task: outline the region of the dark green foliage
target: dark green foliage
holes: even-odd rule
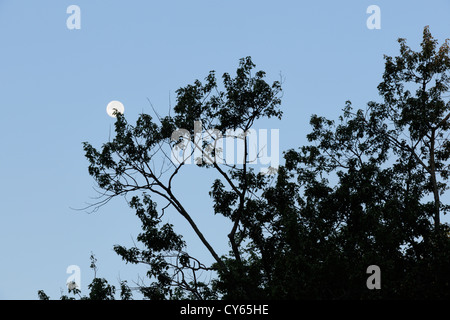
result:
[[[245,162],[241,165],[197,164],[218,173],[209,193],[213,201],[212,213],[228,218],[231,227],[228,235],[229,253],[219,255],[198,228],[192,215],[184,207],[172,189],[175,176],[181,173],[184,163],[171,164],[159,170],[154,170],[155,156],[163,151],[164,145],[172,146],[178,141],[171,141],[171,133],[180,127],[194,133],[194,121],[202,121],[205,129],[217,129],[226,136],[228,129],[249,130],[259,118],[281,117],[280,104],[281,83],[276,81],[270,86],[264,79],[264,72],[251,73],[255,66],[249,57],[241,59],[235,78],[223,74],[223,92],[218,86],[214,71],[207,76],[204,84],[199,81],[178,90],[174,116],[159,118],[160,125],[155,124],[149,115],[141,115],[135,126],[129,125],[123,115],[117,114],[116,136],[99,151],[86,142],[84,146],[90,173],[105,193],[101,206],[113,197],[138,192],[144,196],[133,196],[129,203],[142,223],[142,233],[136,238],[143,248],[115,245],[114,250],[128,263],[148,265],[147,284],[141,284],[139,290],[148,299],[332,299],[449,299],[450,292],[450,227],[439,220],[450,208],[440,200],[447,187],[450,151],[449,135],[450,103],[445,100],[450,84],[450,59],[447,41],[439,49],[427,26],[423,33],[422,51],[414,52],[400,39],[400,57],[387,57],[382,81],[378,87],[383,102],[369,102],[366,109],[354,110],[350,101],[346,102],[342,114],[336,122],[313,114],[310,122],[312,130],[307,137],[311,144],[284,152],[285,163],[274,176],[257,174],[248,165],[248,145],[244,144]],[[164,223],[165,210],[170,209],[184,217],[214,259],[214,264],[207,266],[189,254],[186,244],[169,223]],[[91,298],[106,299],[114,296],[114,289],[101,279],[94,279]],[[366,285],[367,269],[372,264],[381,268],[381,290],[369,290]],[[131,299],[131,290],[123,283],[121,299]],[[159,212],[150,195],[159,197],[165,205]],[[39,298],[49,298],[40,290]]]
[[[115,127],[116,135],[112,141],[104,144],[100,152],[89,144],[84,142],[84,150],[90,163],[89,172],[105,192],[105,198],[99,205],[105,203],[113,197],[139,191],[145,192],[142,201],[135,195],[129,203],[141,221],[143,231],[137,239],[145,249],[134,247],[128,248],[118,245],[114,249],[126,262],[147,264],[149,268],[147,275],[152,282],[148,285],[142,286],[141,291],[146,298],[155,299],[193,298],[198,299],[217,298],[217,293],[210,286],[199,280],[197,274],[206,271],[222,271],[234,277],[242,278],[241,269],[242,261],[238,261],[236,274],[230,273],[224,259],[217,254],[198,228],[190,214],[184,208],[172,190],[172,183],[176,175],[181,171],[184,164],[162,164],[161,170],[155,171],[156,155],[164,152],[164,147],[170,147],[179,141],[171,141],[173,131],[180,128],[187,129],[192,135],[194,131],[194,121],[202,121],[205,129],[216,129],[226,136],[229,130],[247,130],[261,117],[281,117],[279,93],[282,85],[277,81],[270,85],[264,81],[265,72],[259,71],[252,75],[252,70],[255,66],[249,57],[241,60],[234,79],[226,72],[223,76],[224,91],[220,91],[213,71],[208,75],[204,84],[197,80],[193,84],[177,90],[177,103],[174,108],[175,116],[159,119],[160,125],[155,124],[150,116],[144,114],[139,117],[134,127],[128,124],[123,115],[118,114]],[[244,239],[244,235],[238,227],[244,220],[247,211],[256,209],[260,205],[256,202],[251,203],[254,208],[245,206],[250,188],[262,188],[267,182],[260,176],[254,175],[247,166],[248,158],[248,147],[245,142],[245,162],[242,168],[232,167],[228,173],[216,163],[198,165],[215,168],[222,179],[233,189],[227,193],[221,179],[216,180],[211,195],[215,200],[215,213],[223,214],[234,222],[234,226],[229,238],[236,256],[238,260],[241,254],[238,243]],[[217,262],[209,268],[187,253],[185,244],[180,235],[176,234],[170,224],[162,224],[163,211],[170,206],[186,219]],[[156,209],[156,205],[146,192],[159,196],[168,203],[160,215]],[[258,232],[253,220],[248,220],[253,232]]]
[[[320,288],[317,298],[449,298],[450,276],[442,270],[449,270],[450,264],[448,225],[440,223],[440,215],[449,209],[440,202],[440,196],[447,188],[448,166],[445,162],[449,159],[447,139],[441,139],[448,134],[448,120],[450,113],[450,104],[444,102],[444,95],[448,90],[449,53],[447,43],[438,49],[429,31],[425,27],[421,53],[416,53],[407,47],[404,39],[400,40],[401,56],[394,58],[386,57],[386,67],[382,82],[378,87],[385,103],[370,102],[366,110],[353,111],[351,103],[347,103],[338,125],[322,117],[315,116],[311,118],[312,131],[307,138],[316,145],[303,147],[298,151],[292,150],[286,153],[286,168],[295,171],[298,183],[302,188],[304,205],[300,207],[300,216],[307,218],[302,225],[312,227],[308,240],[315,240],[317,247],[326,242],[322,251],[326,253],[326,258],[316,253],[318,264],[315,268],[315,274],[326,276],[324,283],[318,278],[314,283]],[[372,263],[381,267],[383,278],[382,290],[373,292],[364,287],[364,270]],[[334,186],[322,177],[338,179]],[[414,96],[409,90],[414,85],[418,85]],[[331,259],[334,267],[325,262]],[[336,274],[336,278],[329,277],[332,272]],[[432,196],[434,201],[424,200]],[[323,265],[323,272],[318,272]]]
[[[73,296],[62,294],[61,293],[60,300],[74,300],[78,297],[79,300],[115,300],[115,295],[116,291],[115,286],[108,284],[108,281],[106,279],[97,277],[97,266],[96,264],[97,260],[92,253],[90,257],[91,262],[90,267],[94,272],[94,277],[91,282],[88,286],[89,292],[88,296],[81,296],[81,290],[76,286],[75,282],[66,284],[68,285],[68,294]],[[128,286],[126,281],[120,281],[120,296],[122,300],[129,300],[132,298],[132,294],[131,290]],[[38,296],[39,300],[50,300],[50,297],[46,295],[43,290],[38,290]]]
[[[262,70],[252,75],[252,70],[255,66],[249,56],[240,60],[235,79],[227,73],[222,76],[225,91],[219,91],[214,71],[207,76],[204,85],[198,80],[193,84],[177,90],[177,103],[174,109],[176,113],[174,122],[178,128],[193,129],[194,120],[200,120],[206,124],[205,129],[215,128],[225,133],[225,129],[235,129],[240,128],[245,131],[253,125],[254,121],[262,117],[276,117],[281,118],[282,112],[278,109],[281,101],[277,94],[281,91],[281,84],[276,80],[271,86],[264,80],[265,74]]]
[[[38,292],[38,296],[39,300],[50,300],[50,297],[48,295],[47,296],[43,290],[39,290]]]

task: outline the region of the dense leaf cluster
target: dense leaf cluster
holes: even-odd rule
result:
[[[450,208],[441,198],[447,188],[450,152],[449,133],[450,104],[446,99],[450,83],[450,56],[447,40],[440,48],[426,26],[420,52],[414,52],[400,39],[400,56],[387,57],[382,82],[378,87],[382,102],[369,102],[365,109],[354,110],[350,101],[346,102],[342,115],[337,122],[315,115],[311,116],[312,131],[307,137],[311,144],[284,152],[284,163],[274,177],[257,173],[248,166],[248,145],[244,143],[244,160],[241,166],[211,163],[201,170],[214,169],[219,177],[213,182],[209,195],[213,200],[213,212],[228,219],[231,225],[228,240],[230,253],[218,254],[197,226],[193,215],[185,209],[173,189],[174,177],[182,172],[184,163],[163,162],[159,171],[155,169],[155,157],[162,154],[167,159],[164,146],[174,146],[170,133],[182,127],[193,133],[195,121],[202,121],[206,129],[215,128],[225,135],[232,129],[249,130],[259,118],[281,117],[281,82],[268,84],[262,71],[252,73],[255,66],[249,57],[241,60],[235,78],[225,73],[221,92],[213,71],[208,75],[204,84],[199,81],[178,90],[174,115],[159,119],[159,126],[149,115],[141,114],[135,126],[129,125],[123,115],[117,114],[116,136],[99,151],[88,143],[84,145],[90,173],[104,192],[105,202],[115,196],[138,192],[144,196],[134,196],[130,202],[142,224],[142,232],[137,239],[141,247],[126,248],[117,244],[114,249],[126,262],[147,264],[149,283],[140,285],[139,290],[148,299],[337,299],[450,298],[450,227],[439,220]],[[189,254],[187,244],[162,217],[169,208],[184,217],[216,262],[208,266]],[[381,270],[382,290],[368,290],[366,268],[376,264]],[[106,299],[114,293],[106,283],[98,280],[92,286],[93,298]],[[152,196],[158,196],[165,206],[159,212]],[[124,298],[131,298],[130,290],[125,290]]]

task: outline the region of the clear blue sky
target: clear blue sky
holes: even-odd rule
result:
[[[88,141],[97,146],[106,141],[114,120],[105,113],[106,104],[113,99],[123,102],[126,114],[132,121],[143,111],[149,113],[148,97],[160,114],[167,114],[170,94],[173,104],[176,89],[206,76],[209,70],[234,73],[240,58],[251,55],[258,68],[267,71],[269,81],[278,80],[280,71],[285,78],[283,103],[284,119],[266,123],[266,128],[280,128],[280,151],[303,144],[310,129],[308,122],[312,112],[335,119],[348,98],[357,107],[364,107],[369,100],[379,100],[376,89],[383,71],[383,54],[396,55],[398,51],[397,38],[404,37],[414,49],[418,48],[424,26],[429,24],[432,34],[441,42],[450,36],[450,3],[446,0],[414,1],[409,0],[381,1],[354,0],[334,1],[192,0],[188,1],[48,0],[34,1],[0,0],[0,299],[36,299],[38,290],[43,289],[53,298],[58,298],[68,276],[65,269],[71,264],[80,265],[83,291],[93,276],[89,266],[90,251],[98,257],[99,275],[117,285],[117,279],[136,280],[138,270],[142,276],[143,271],[124,264],[112,250],[114,244],[130,245],[139,232],[139,222],[123,199],[116,199],[94,214],[76,211],[70,207],[81,207],[95,194],[82,149],[82,141]],[[208,194],[210,181],[190,167],[190,172],[178,184],[187,207],[195,211],[205,235],[222,253],[226,246],[221,241],[228,230],[223,230],[220,218],[212,215]],[[67,7],[73,3],[81,8],[81,30],[70,30],[66,27]],[[381,30],[368,30],[366,8],[373,3],[381,8]],[[192,250],[207,255],[192,238]],[[185,227],[174,215],[171,221],[181,229]]]

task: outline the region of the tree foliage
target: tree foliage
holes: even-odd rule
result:
[[[76,282],[70,282],[66,284],[67,288],[68,294],[64,294],[61,292],[60,300],[77,300],[77,298],[80,300],[116,300],[116,289],[114,285],[110,285],[106,279],[97,277],[97,260],[92,253],[90,257],[91,262],[90,267],[94,272],[94,276],[91,282],[88,286],[89,291],[89,295],[82,295],[79,286]],[[120,281],[120,296],[122,300],[130,300],[132,297],[131,289],[128,285],[126,280],[124,281]],[[38,296],[39,300],[50,300],[50,297],[42,290],[38,290]]]
[[[213,71],[204,80],[177,90],[177,103],[174,108],[174,115],[155,120],[149,115],[142,113],[134,126],[129,124],[123,115],[117,114],[114,139],[97,149],[88,143],[83,143],[90,173],[104,193],[100,206],[117,196],[133,194],[129,204],[142,223],[142,233],[137,237],[140,247],[114,246],[115,251],[128,263],[148,265],[148,283],[140,285],[141,294],[150,299],[345,299],[418,298],[448,298],[450,291],[450,251],[449,226],[441,222],[441,216],[450,209],[442,200],[449,175],[450,144],[448,140],[450,109],[448,100],[450,59],[448,41],[440,46],[425,26],[420,52],[416,52],[408,47],[405,39],[399,39],[400,55],[396,57],[385,56],[383,80],[378,87],[382,102],[369,102],[366,108],[355,110],[348,100],[337,122],[314,114],[310,121],[312,129],[307,138],[311,144],[284,152],[285,165],[279,167],[275,176],[256,173],[249,165],[249,146],[244,138],[242,164],[197,163],[199,170],[214,170],[217,175],[209,193],[213,201],[212,213],[224,216],[231,223],[228,237],[229,253],[219,254],[197,226],[194,215],[186,209],[174,189],[175,178],[182,173],[185,162],[173,163],[166,152],[183,140],[182,135],[172,136],[173,132],[182,127],[193,136],[196,121],[202,121],[206,129],[217,129],[224,137],[237,129],[249,130],[259,118],[281,118],[281,82],[266,83],[264,71],[253,72],[254,65],[250,57],[241,59],[235,78],[225,72],[221,90]],[[209,266],[190,254],[181,234],[176,233],[172,225],[164,221],[164,216],[170,208],[186,220],[215,261]],[[371,265],[379,265],[382,276],[382,290],[369,290],[366,285],[367,269]],[[113,293],[106,283],[98,280],[91,286],[91,298],[106,299]],[[154,197],[162,201],[163,208],[158,211]],[[122,290],[124,298],[131,298],[131,290]],[[206,273],[212,280],[207,282],[201,275]],[[39,292],[40,298],[45,299],[45,293]]]

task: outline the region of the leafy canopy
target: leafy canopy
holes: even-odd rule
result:
[[[113,249],[128,263],[148,265],[147,282],[139,284],[139,291],[148,299],[368,299],[391,298],[449,298],[450,239],[449,226],[441,222],[441,217],[450,207],[441,200],[448,187],[450,147],[448,140],[450,111],[448,98],[450,61],[448,41],[440,46],[425,26],[420,51],[416,52],[407,46],[405,39],[399,39],[400,53],[397,57],[386,56],[383,80],[378,86],[381,102],[370,101],[365,109],[355,109],[348,100],[337,122],[313,114],[310,121],[312,129],[307,136],[310,144],[284,152],[284,165],[272,176],[256,173],[249,166],[249,146],[244,139],[242,164],[198,163],[198,170],[213,170],[218,177],[213,181],[209,194],[213,201],[212,213],[221,215],[229,221],[229,253],[218,253],[196,224],[197,216],[185,208],[174,187],[177,176],[183,174],[185,162],[173,163],[167,155],[168,150],[181,141],[172,139],[172,133],[181,127],[193,135],[195,121],[201,121],[207,129],[218,129],[224,136],[237,129],[248,130],[261,118],[281,118],[281,82],[266,83],[264,71],[252,72],[255,66],[250,57],[241,59],[235,77],[224,73],[222,91],[212,70],[205,79],[179,89],[173,115],[155,120],[148,114],[140,115],[135,125],[130,125],[122,114],[117,114],[114,139],[98,149],[86,142],[84,148],[89,164],[89,173],[102,191],[103,199],[94,208],[105,204],[114,197],[132,194],[129,204],[142,223],[142,232],[137,238],[139,246],[128,248],[117,244]],[[207,266],[189,253],[188,245],[165,218],[169,211],[185,219],[215,262]],[[382,290],[368,290],[366,268],[371,265],[379,265],[382,277]],[[91,298],[107,299],[115,293],[104,281],[96,280],[91,287]],[[124,285],[123,298],[131,298],[131,291]],[[39,292],[40,298],[46,298],[45,293]],[[162,208],[158,210],[155,197]]]

